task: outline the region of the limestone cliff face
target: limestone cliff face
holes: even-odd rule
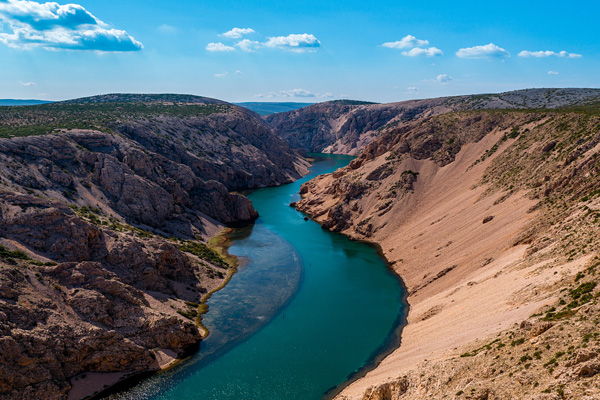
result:
[[[201,213],[224,223],[252,220],[257,215],[250,202],[243,196],[231,194],[225,185],[213,179],[203,179],[203,170],[198,168],[194,171],[189,165],[173,161],[163,155],[151,151],[137,143],[117,135],[95,131],[75,130],[64,134],[26,137],[0,141],[0,166],[5,180],[28,189],[46,193],[51,197],[69,202],[80,199],[93,198],[109,207],[132,223],[139,223],[169,231],[169,226],[176,226],[180,229],[187,225],[187,232],[190,237],[194,223],[201,229],[196,212]],[[193,165],[192,160],[184,160]]]
[[[307,172],[307,162],[272,133],[255,113],[217,100],[180,95],[134,95],[114,94],[37,107],[0,109],[0,328],[0,399],[57,399],[89,395],[105,387],[100,377],[98,386],[81,385],[83,375],[109,373],[130,374],[161,369],[166,353],[176,357],[197,344],[205,333],[197,322],[199,302],[206,293],[220,285],[230,271],[226,262],[202,243],[225,225],[248,223],[258,216],[248,198],[230,191],[282,184],[298,178]]]
[[[385,104],[377,104],[342,100],[315,104],[298,110],[275,114],[263,117],[276,133],[292,147],[311,152],[322,152],[355,155],[360,154],[364,146],[374,141],[387,130],[406,122],[449,112],[479,109],[526,109],[553,108],[585,104],[600,99],[600,91],[596,89],[528,89],[498,94],[489,94],[470,96],[460,96],[434,99],[416,100]]]
[[[65,398],[75,376],[82,373],[110,372],[133,373],[158,369],[156,349],[168,349],[180,354],[200,340],[202,333],[193,321],[182,317],[177,311],[188,312],[193,311],[183,302],[197,303],[205,292],[222,281],[213,271],[223,267],[210,265],[180,250],[179,244],[148,234],[141,235],[131,228],[111,229],[104,217],[88,219],[79,215],[63,203],[22,194],[0,193],[0,230],[2,234],[0,256],[0,399],[22,399],[31,398],[56,399]],[[102,389],[102,385],[90,391]]]
[[[205,180],[214,180],[223,184],[230,190],[244,190],[292,182],[307,173],[307,163],[303,160],[280,139],[274,136],[270,129],[253,113],[240,107],[224,113],[217,113],[201,118],[185,118],[161,116],[151,120],[139,120],[122,123],[116,122],[113,126],[116,131],[137,142],[146,149],[162,155],[175,162],[189,166],[195,174],[200,176]]]
[[[363,148],[361,155],[346,167],[308,182],[301,187],[302,199],[296,205],[327,228],[354,238],[376,242],[408,288],[410,311],[400,347],[381,362],[378,367],[346,388],[338,399],[412,399],[460,396],[467,398],[537,398],[544,393],[567,393],[572,398],[593,398],[598,396],[598,352],[593,350],[584,370],[577,354],[592,346],[589,335],[599,314],[597,280],[600,240],[600,179],[600,120],[595,105],[567,110],[492,110],[453,112],[410,120],[384,129],[378,138]],[[566,100],[549,98],[551,105]]]

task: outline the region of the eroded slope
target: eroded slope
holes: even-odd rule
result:
[[[580,373],[580,355],[593,341],[597,317],[594,258],[600,245],[600,190],[598,153],[600,149],[600,119],[595,109],[585,111],[474,111],[445,114],[399,124],[369,145],[348,167],[306,183],[302,188],[304,198],[297,205],[327,228],[380,244],[393,269],[404,279],[409,291],[410,314],[402,335],[402,345],[374,370],[345,389],[338,398],[393,399],[436,397],[461,398],[552,398],[559,393],[568,393],[573,399],[597,395],[597,374],[600,362],[594,349],[586,359],[586,373]],[[571,338],[557,349],[565,353],[550,363],[552,352],[541,346],[557,346],[569,326]],[[567,294],[586,281],[591,288],[583,300]],[[506,346],[508,337],[522,338],[523,347]],[[476,358],[459,356],[474,351]]]

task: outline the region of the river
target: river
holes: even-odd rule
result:
[[[352,158],[344,156],[315,154],[310,174],[291,184],[257,190],[249,195],[260,216],[252,227],[236,230],[229,252],[239,257],[241,264],[237,273],[226,287],[212,296],[204,322],[211,332],[196,355],[172,370],[157,374],[127,391],[112,395],[110,399],[187,400],[319,400],[329,390],[345,381],[349,376],[373,360],[384,344],[397,339],[397,326],[403,314],[403,288],[373,248],[363,243],[354,242],[341,235],[323,230],[316,222],[304,220],[304,215],[289,206],[290,202],[299,200],[299,185],[318,175],[331,172],[348,164]]]

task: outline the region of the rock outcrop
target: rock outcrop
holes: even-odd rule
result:
[[[198,343],[203,334],[195,323],[181,315],[194,310],[187,305],[199,303],[203,293],[219,285],[222,279],[213,272],[222,266],[210,265],[194,256],[183,252],[177,244],[146,233],[141,236],[132,228],[119,232],[108,227],[102,216],[95,225],[60,202],[40,199],[29,195],[15,195],[2,192],[0,196],[0,231],[2,235],[0,253],[0,399],[24,399],[28,398],[63,399],[72,385],[71,378],[79,374],[117,372],[124,374],[159,370],[154,349],[169,349],[181,354]]]
[[[80,398],[104,389],[106,384],[142,372],[155,371],[164,367],[165,359],[185,355],[206,333],[199,320],[206,307],[198,307],[205,294],[219,287],[232,271],[226,261],[203,243],[226,225],[248,224],[258,216],[247,197],[231,192],[289,182],[307,173],[307,162],[275,136],[257,115],[245,109],[216,100],[192,96],[114,94],[26,108],[12,107],[0,109],[0,332],[0,399],[53,399]]]

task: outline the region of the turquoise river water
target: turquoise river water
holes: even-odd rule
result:
[[[366,244],[352,241],[341,235],[325,231],[314,221],[304,221],[304,215],[289,206],[290,202],[298,200],[300,185],[317,175],[333,171],[348,164],[351,157],[318,154],[315,158],[310,174],[291,184],[256,190],[248,196],[261,215],[252,227],[236,230],[229,252],[239,257],[241,264],[238,272],[226,287],[212,296],[204,322],[212,334],[201,343],[200,351],[188,361],[169,371],[152,376],[129,390],[111,395],[110,399],[188,400],[319,400],[331,389],[343,383],[351,375],[373,360],[376,355],[397,338],[397,328],[403,314],[403,289],[398,279],[392,275],[374,249]]]

